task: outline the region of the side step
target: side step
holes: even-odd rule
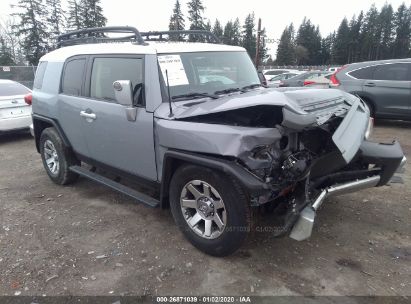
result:
[[[98,183],[108,187],[136,200],[141,203],[145,204],[153,208],[159,207],[159,201],[143,193],[137,191],[126,186],[116,182],[110,179],[93,172],[79,166],[72,166],[68,169],[71,171]]]

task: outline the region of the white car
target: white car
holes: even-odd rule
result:
[[[0,133],[14,131],[29,129],[32,122],[31,93],[31,90],[23,85],[17,82],[9,80],[0,80]]]
[[[267,69],[269,70],[264,70],[262,71],[267,80],[268,79],[271,77],[275,77],[274,76],[286,73],[296,73],[300,72],[300,71],[293,69]]]
[[[309,78],[304,81],[304,87],[319,88],[330,88],[331,81],[330,80],[331,76],[335,73],[331,73],[327,74],[316,77]]]
[[[282,74],[272,77],[267,80],[267,84],[269,87],[278,88],[283,80],[286,80],[301,74],[305,72],[298,71],[297,72],[287,73]]]

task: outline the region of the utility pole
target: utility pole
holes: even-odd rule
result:
[[[261,18],[259,18],[258,22],[257,37],[256,48],[255,65],[257,69],[258,69],[260,58],[260,49],[261,31]]]

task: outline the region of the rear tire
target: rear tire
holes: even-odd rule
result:
[[[40,140],[40,152],[44,167],[48,175],[53,182],[59,185],[66,185],[74,182],[78,179],[78,175],[70,171],[69,167],[80,164],[71,150],[65,146],[61,138],[56,129],[51,127],[44,130],[41,135]]]
[[[223,173],[214,171],[208,168],[192,165],[186,165],[179,168],[174,175],[170,184],[170,201],[171,211],[175,221],[187,239],[198,249],[210,255],[220,257],[229,255],[236,251],[243,243],[247,236],[251,226],[249,202],[245,193],[240,186],[238,182]]]

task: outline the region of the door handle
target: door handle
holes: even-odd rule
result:
[[[365,86],[368,87],[374,87],[377,85],[374,83],[366,83]]]
[[[85,111],[81,111],[80,114],[81,117],[85,117],[85,118],[94,120],[98,117],[95,116],[97,115],[93,113],[88,113]]]

